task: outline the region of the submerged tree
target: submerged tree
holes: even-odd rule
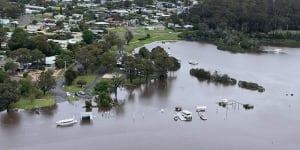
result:
[[[3,83],[0,83],[0,111],[7,110],[7,112],[9,112],[11,104],[17,102],[19,100],[20,96],[20,91],[18,87],[18,83],[15,81],[8,80]]]
[[[112,100],[110,96],[110,94],[112,87],[111,82],[110,84],[109,80],[99,80],[101,81],[97,84],[96,85],[94,89],[96,94],[98,95],[96,99],[96,103],[97,102],[99,107],[108,108],[110,107],[110,104]]]
[[[112,81],[112,88],[114,92],[115,96],[115,100],[117,101],[117,91],[118,87],[119,87],[123,84],[124,80],[124,78],[120,75],[117,74],[116,76],[113,76]]]

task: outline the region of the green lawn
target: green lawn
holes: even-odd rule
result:
[[[134,34],[134,37],[129,44],[125,46],[126,51],[131,52],[136,48],[156,41],[161,41],[166,40],[168,41],[177,40],[181,39],[178,36],[179,32],[175,32],[169,29],[159,30],[145,30],[144,27],[136,27],[135,30],[136,34]],[[109,31],[117,32],[122,39],[124,39],[124,35],[127,30],[126,28],[110,28]],[[145,35],[150,34],[151,38],[144,40],[139,40],[137,39],[147,36]]]
[[[75,92],[79,92],[77,91],[83,90],[95,80],[96,76],[97,75],[88,75],[84,76],[78,76],[71,86],[68,86],[64,85],[63,88],[64,91],[73,92],[73,93]],[[77,81],[79,80],[83,80],[87,81],[87,84],[85,86],[81,87],[78,84],[77,86]]]
[[[175,40],[179,40],[178,33],[150,33],[151,37],[151,38],[144,40],[141,41],[137,39],[145,36],[147,35],[140,36],[142,35],[136,35],[133,40],[129,43],[130,44],[125,46],[126,50],[130,52],[134,50],[135,48],[140,47],[146,44],[152,43],[156,41],[163,41],[165,40],[170,41]]]
[[[14,108],[27,109],[31,109],[35,107],[36,106],[41,107],[45,107],[54,105],[56,103],[54,98],[50,95],[52,94],[47,94],[41,99],[35,99],[35,100],[31,102],[31,100],[29,99],[20,98],[22,99],[16,103],[12,104],[11,107]]]

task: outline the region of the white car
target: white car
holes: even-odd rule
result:
[[[70,92],[66,92],[66,96],[70,97],[71,95],[71,93]]]

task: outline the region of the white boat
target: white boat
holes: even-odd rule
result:
[[[77,121],[77,120],[74,119],[74,117],[72,118],[66,119],[58,121],[55,123],[59,126],[67,126],[72,125],[78,122]]]
[[[272,51],[276,54],[282,54],[283,53],[282,49],[278,48],[277,48]]]
[[[199,117],[203,120],[207,120],[207,117],[202,113],[198,112]]]
[[[194,65],[198,65],[198,62],[193,60],[191,60],[190,59],[189,64]]]
[[[205,112],[205,111],[207,107],[205,106],[197,106],[196,108],[196,112]]]

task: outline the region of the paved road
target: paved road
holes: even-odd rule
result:
[[[55,97],[57,103],[58,102],[63,102],[67,100],[68,99],[66,93],[62,88],[65,81],[64,77],[61,78],[61,79],[57,81],[56,86],[55,88],[51,90],[51,94]],[[80,95],[81,98],[88,99],[92,99],[93,97],[93,95],[91,93],[93,89],[99,80],[103,75],[104,74],[100,74],[98,75],[97,75],[94,81],[83,90],[86,94],[87,95]]]
[[[91,93],[93,89],[96,85],[99,80],[103,75],[104,74],[98,74],[95,78],[93,82],[84,89],[84,92],[88,93],[86,94],[91,94]]]
[[[65,91],[63,91],[62,87],[65,81],[65,79],[63,76],[61,79],[57,81],[56,86],[55,88],[51,90],[51,94],[55,97],[57,103],[58,102],[62,102],[67,100],[67,97]]]

